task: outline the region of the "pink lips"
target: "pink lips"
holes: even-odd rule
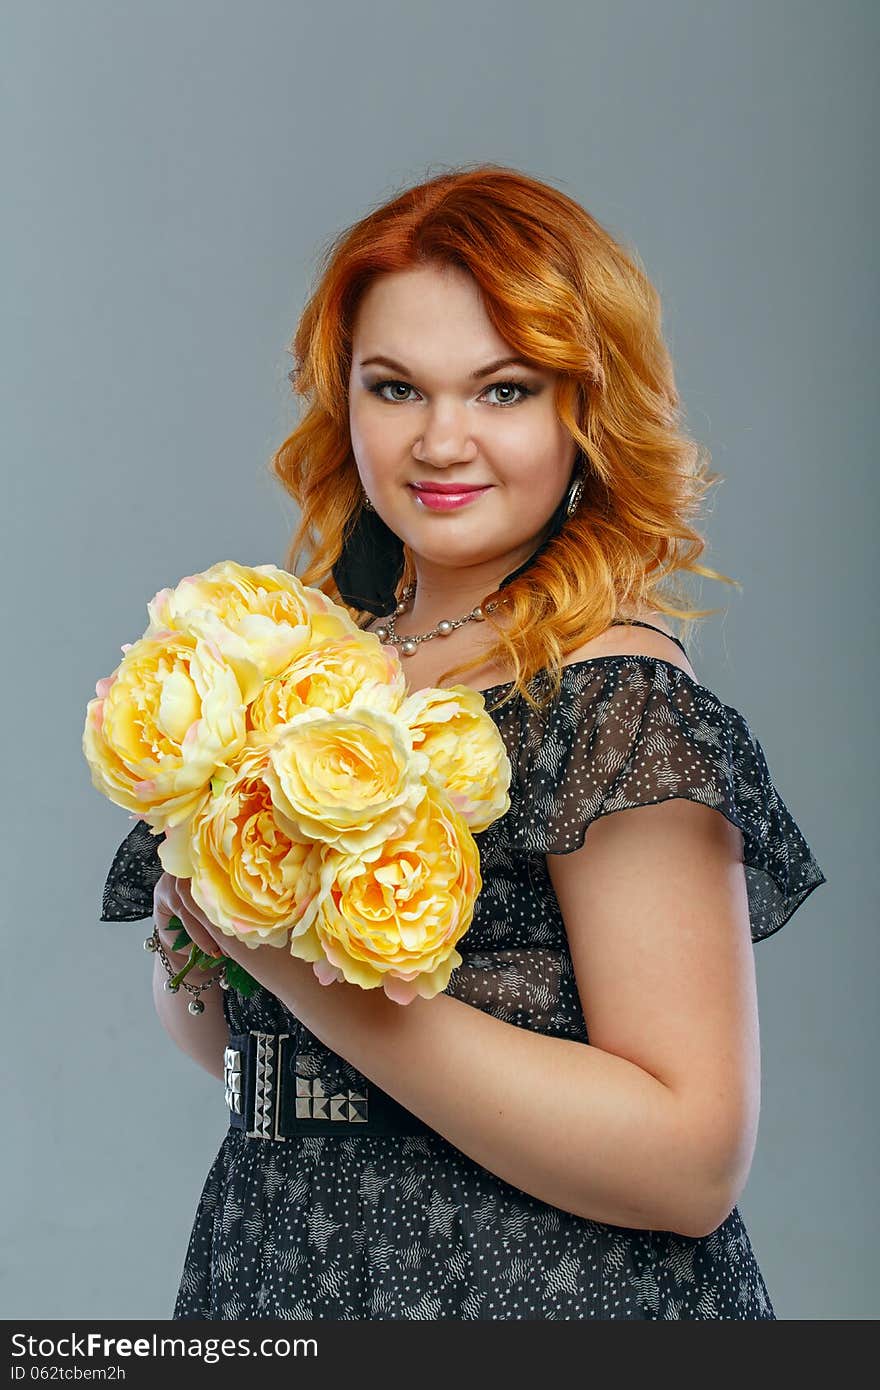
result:
[[[459,492],[443,491],[427,488],[420,488],[410,485],[411,490],[423,506],[433,510],[449,510],[459,507],[489,491],[489,486],[465,489]]]

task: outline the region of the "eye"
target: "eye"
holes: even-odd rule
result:
[[[516,381],[496,382],[486,388],[489,391],[505,390],[506,391],[512,390],[520,392],[520,396],[512,400],[497,402],[497,404],[504,406],[508,406],[517,404],[526,397],[534,394],[533,391],[522,383]]]
[[[377,382],[369,387],[370,392],[376,395],[381,399],[388,400],[391,398],[383,395],[384,388],[388,386],[395,387],[404,387],[405,390],[411,390],[407,383],[401,381],[389,380],[386,380]],[[400,395],[393,399],[399,400],[403,399]]]
[[[496,382],[485,388],[485,392],[494,391],[508,391],[512,390],[521,394],[512,400],[496,401],[495,405],[505,408],[518,404],[527,397],[536,394],[532,389],[517,381]],[[399,380],[387,379],[375,383],[369,387],[370,392],[374,394],[380,399],[391,402],[395,401],[406,403],[406,396],[400,394],[390,397],[383,394],[386,387],[402,387],[405,393],[413,389],[408,383]]]

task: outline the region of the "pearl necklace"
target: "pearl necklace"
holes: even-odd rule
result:
[[[416,587],[414,583],[404,587],[400,601],[390,616],[379,626],[372,630],[382,644],[400,646],[401,656],[412,656],[421,644],[437,636],[445,637],[458,628],[471,621],[485,621],[486,615],[500,605],[498,600],[485,606],[478,605],[467,615],[451,620],[446,619],[440,620],[434,628],[427,633],[405,637],[395,633],[395,617],[411,608]]]

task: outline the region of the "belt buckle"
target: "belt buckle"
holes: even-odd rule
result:
[[[333,1122],[341,1134],[348,1125],[368,1122],[368,1097],[365,1089],[334,1090],[318,1073],[319,1059],[311,1054],[299,1053],[294,1057],[293,1077],[294,1083],[293,1116],[288,1102],[282,1105],[281,1093],[282,1077],[286,1088],[290,1080],[284,1072],[284,1045],[291,1035],[267,1033],[251,1028],[246,1047],[227,1046],[224,1051],[224,1087],[226,1104],[231,1114],[242,1117],[239,1123],[249,1138],[274,1140],[282,1142],[296,1134],[315,1133],[308,1121]],[[251,1050],[253,1054],[252,1085],[248,1075],[248,1060]],[[252,1094],[253,1125],[247,1128]],[[281,1132],[286,1112],[289,1132]]]
[[[243,1100],[243,1082],[242,1051],[227,1045],[224,1051],[224,1079],[225,1101],[231,1113],[241,1115]]]
[[[290,1034],[272,1034],[250,1029],[256,1041],[254,1084],[253,1128],[247,1131],[248,1137],[283,1141],[288,1137],[280,1132],[281,1109],[280,1102],[280,1082],[283,1053],[283,1044]]]

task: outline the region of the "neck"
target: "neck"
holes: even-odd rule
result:
[[[467,616],[478,605],[485,606],[486,597],[494,592],[505,577],[521,567],[535,552],[541,542],[532,539],[504,557],[484,564],[454,569],[415,557],[415,593],[406,612],[395,623],[399,635],[420,633],[432,630],[442,619],[451,620]]]

